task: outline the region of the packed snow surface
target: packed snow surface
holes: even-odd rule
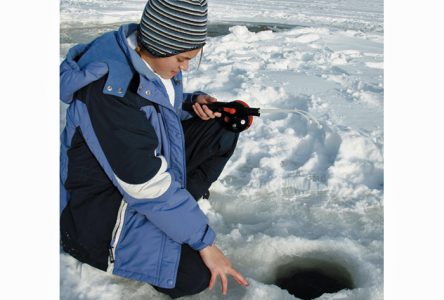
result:
[[[186,91],[203,90],[222,101],[243,100],[253,107],[306,110],[321,124],[297,114],[286,113],[266,114],[255,118],[252,127],[240,135],[237,148],[218,181],[211,186],[211,199],[198,201],[217,234],[217,244],[227,255],[238,270],[248,278],[250,286],[244,289],[231,280],[227,297],[221,296],[220,287],[186,299],[296,299],[274,284],[280,265],[311,265],[321,269],[324,261],[339,265],[351,275],[355,288],[321,296],[317,299],[383,299],[383,293],[383,63],[383,2],[355,0],[335,1],[318,0],[308,1],[253,1],[209,0],[209,18],[212,23],[231,24],[227,35],[209,38],[199,70],[194,63],[183,77]],[[69,48],[78,42],[87,42],[105,31],[115,29],[121,24],[139,20],[145,1],[91,0],[61,0],[61,60]],[[78,262],[66,254],[61,254],[61,299],[169,299],[146,284],[115,277]],[[249,26],[253,24],[291,24],[286,30],[252,32]],[[62,106],[60,125],[64,125],[64,106]]]

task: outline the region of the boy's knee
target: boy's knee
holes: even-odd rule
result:
[[[231,155],[235,148],[237,144],[239,133],[235,133],[231,131],[225,129],[224,133],[219,142],[220,148],[221,149],[223,153],[228,153]]]
[[[168,295],[174,299],[186,296],[189,296],[197,294],[203,291],[208,288],[211,277],[211,273],[207,268],[201,272],[191,274],[186,278],[182,278],[176,282],[176,287],[172,289],[167,289],[155,287],[155,289],[163,293]]]
[[[211,277],[211,273],[203,261],[198,251],[193,250],[192,248],[185,244],[182,245],[182,250],[175,287],[170,289],[154,287],[159,291],[170,296],[172,298],[176,298],[198,294],[208,288]]]
[[[197,274],[189,288],[189,295],[197,294],[207,289],[211,278],[211,274],[209,270],[205,268],[205,270],[200,273],[202,274],[197,275]]]
[[[180,289],[184,291],[188,295],[192,295],[197,294],[203,291],[208,288],[211,277],[211,273],[204,263],[200,259],[199,255],[199,260],[194,262],[194,268],[191,273],[187,276],[181,276],[179,284],[180,285]]]
[[[239,133],[234,132],[228,129],[224,123],[221,119],[214,119],[206,122],[212,122],[211,127],[212,125],[213,132],[217,132],[220,133],[214,136],[218,136],[218,141],[217,141],[219,145],[220,153],[229,153],[233,152],[236,146],[239,135]]]

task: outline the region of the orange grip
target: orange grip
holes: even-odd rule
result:
[[[237,109],[233,108],[224,107],[223,109],[225,112],[233,115],[236,114],[236,110]]]

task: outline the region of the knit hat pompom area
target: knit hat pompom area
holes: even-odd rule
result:
[[[207,0],[148,0],[143,13],[139,26],[137,36],[139,46],[154,56],[159,57],[166,57],[204,47],[207,34],[207,17],[208,13]]]

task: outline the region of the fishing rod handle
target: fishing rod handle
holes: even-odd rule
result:
[[[214,102],[210,103],[202,104],[200,105],[205,105],[211,110],[214,112],[222,112],[224,107],[224,104],[227,102]],[[194,103],[186,102],[185,101],[182,105],[182,109],[189,112],[193,113],[194,112],[193,107],[192,107]]]
[[[236,100],[231,102],[213,102],[205,104],[208,108],[214,112],[218,112],[222,114],[222,119],[227,129],[234,132],[240,132],[245,130],[249,128],[253,121],[253,116],[259,116],[260,114],[258,108],[250,108],[246,102],[240,100]],[[191,112],[193,114],[195,114],[191,103],[183,103],[182,108],[183,110]]]

